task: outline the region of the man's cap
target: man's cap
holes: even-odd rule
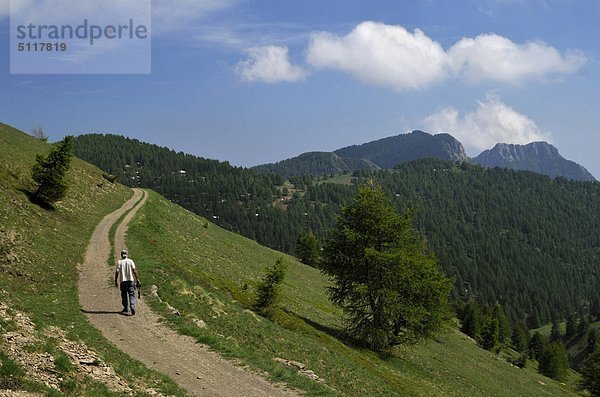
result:
[[[122,255],[127,255],[128,254],[127,250],[123,249],[122,251],[121,249],[121,255],[124,256]]]

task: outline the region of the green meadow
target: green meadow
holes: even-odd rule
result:
[[[429,342],[396,348],[390,354],[382,355],[357,347],[344,336],[341,312],[329,303],[325,291],[328,282],[317,269],[303,265],[290,256],[283,256],[288,268],[278,309],[270,320],[256,315],[250,309],[254,300],[256,286],[267,266],[272,264],[282,254],[259,245],[255,242],[225,230],[169,202],[157,194],[150,191],[149,199],[130,224],[128,236],[128,246],[140,269],[146,286],[154,283],[163,302],[150,298],[153,307],[162,313],[174,327],[208,345],[225,356],[257,370],[267,372],[273,380],[282,381],[316,396],[558,396],[578,395],[575,389],[537,374],[533,366],[523,369],[510,365],[503,355],[496,355],[480,348],[469,338],[458,332],[455,322],[449,321],[445,331]],[[294,360],[304,364],[322,379],[323,383],[312,381],[294,370],[280,365],[274,358]],[[164,301],[180,311],[181,316],[170,315]],[[196,325],[199,319],[207,325],[204,329]]]
[[[42,335],[42,330],[50,326],[55,326],[65,331],[70,339],[86,343],[88,347],[99,353],[104,361],[115,369],[116,373],[131,382],[148,384],[165,394],[184,395],[171,380],[160,374],[151,371],[122,353],[109,344],[96,329],[91,326],[80,309],[78,298],[78,267],[82,262],[90,237],[97,224],[104,216],[120,207],[132,194],[131,190],[121,185],[111,183],[104,179],[100,169],[74,158],[68,176],[69,190],[66,198],[57,204],[55,210],[46,210],[30,202],[28,194],[33,188],[30,171],[37,154],[47,154],[50,145],[0,123],[0,289],[7,293],[0,296],[0,301],[9,301],[11,310],[27,313],[35,323],[43,343],[32,346],[33,351],[51,353],[63,380],[60,391],[48,388],[35,379],[31,379],[7,353],[0,343],[0,389],[35,391],[51,395],[77,395],[102,396],[113,395],[102,384],[89,378],[79,378],[72,367],[64,364],[64,356],[56,347],[57,340]],[[0,334],[13,330],[14,324],[0,323]]]

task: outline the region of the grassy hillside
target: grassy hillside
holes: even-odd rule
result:
[[[227,231],[169,202],[152,192],[147,202],[130,225],[127,243],[147,285],[156,284],[163,303],[153,300],[153,306],[164,313],[174,326],[226,355],[268,373],[274,378],[306,390],[309,395],[332,396],[344,395],[353,396],[560,396],[577,395],[571,387],[555,382],[536,373],[534,368],[519,369],[510,365],[502,358],[481,349],[450,325],[445,333],[428,343],[396,349],[391,356],[382,356],[354,347],[342,337],[339,311],[328,302],[324,293],[327,282],[317,270],[303,265],[286,255],[285,260],[288,265],[281,304],[272,321],[257,316],[248,310],[253,301],[254,289],[266,266],[272,264],[281,254],[263,247],[252,241]],[[309,380],[305,376],[274,361],[275,357],[302,362],[324,380],[324,384]],[[182,316],[169,315],[165,301],[180,311]]]
[[[0,339],[0,390],[5,389],[37,391],[52,395],[90,395],[94,396],[121,395],[110,391],[102,382],[80,374],[59,346],[63,342],[58,336],[65,331],[67,339],[80,346],[85,345],[99,354],[100,359],[115,370],[117,374],[132,384],[140,385],[140,396],[145,384],[169,394],[183,395],[171,381],[158,374],[150,372],[109,345],[80,312],[77,289],[78,274],[77,267],[81,263],[91,234],[104,215],[120,207],[131,194],[130,189],[104,180],[99,169],[74,158],[68,177],[71,186],[65,199],[58,203],[54,211],[47,211],[30,202],[27,193],[33,188],[30,172],[36,153],[47,153],[50,146],[4,124],[0,124],[0,303],[8,307],[7,315],[0,318],[0,333],[23,332],[19,325],[20,314],[29,315],[35,326],[30,343],[24,343],[28,353],[48,358],[51,366],[44,374],[51,376],[58,374],[60,391],[47,387],[34,376],[28,375],[9,350],[8,339]]]
[[[530,172],[485,168],[463,162],[450,162],[433,159],[421,159],[402,164],[393,170],[361,170],[353,173],[354,177],[337,177],[328,181],[341,183],[315,183],[308,177],[290,177],[291,186],[275,175],[258,175],[250,170],[232,167],[228,164],[175,152],[169,149],[113,135],[86,135],[78,137],[74,150],[106,171],[122,177],[125,183],[155,190],[174,202],[222,226],[279,251],[294,253],[298,236],[310,232],[322,241],[338,215],[340,207],[350,202],[356,191],[355,183],[376,179],[402,212],[411,207],[416,209],[416,225],[440,259],[443,269],[456,280],[452,294],[452,299],[467,299],[466,290],[483,304],[492,305],[501,301],[510,323],[523,322],[530,328],[535,328],[556,318],[561,319],[600,299],[597,286],[600,279],[595,269],[600,241],[600,183],[567,181],[563,178],[554,179]],[[443,134],[434,136],[417,132],[390,138],[397,144],[409,140],[418,145],[406,153],[413,155],[421,145],[437,143],[434,147],[443,150],[453,147],[451,137]],[[393,143],[385,139],[351,149],[377,154],[396,154]]]

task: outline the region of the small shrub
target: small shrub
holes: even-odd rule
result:
[[[518,357],[511,357],[507,360],[513,365],[518,367],[522,369],[526,367],[528,356],[526,352],[521,353]]]
[[[257,288],[256,300],[254,306],[254,310],[264,315],[269,315],[272,309],[277,304],[279,292],[279,287],[285,276],[286,265],[285,264],[282,256],[276,260],[274,265],[266,269],[264,278],[262,279]]]
[[[116,181],[117,177],[118,176],[106,173],[104,173],[103,172],[102,177],[111,183],[114,183]]]

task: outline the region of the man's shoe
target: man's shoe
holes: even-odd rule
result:
[[[127,308],[123,308],[121,312],[122,313],[127,313],[128,311],[128,309]]]
[[[135,309],[132,308],[131,310],[131,314],[132,316],[135,315]]]

